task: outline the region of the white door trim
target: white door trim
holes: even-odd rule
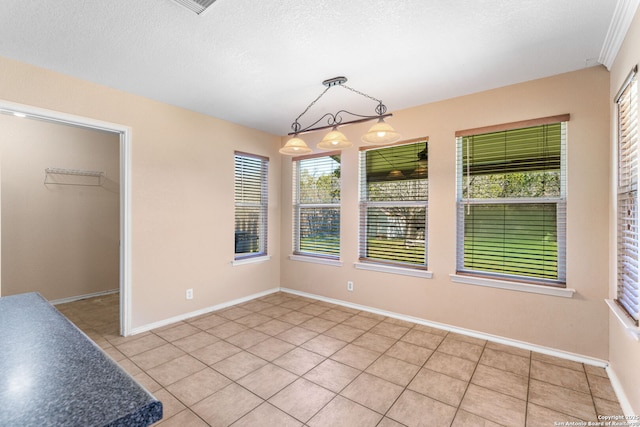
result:
[[[7,101],[0,99],[0,113],[9,114],[21,113],[31,117],[54,122],[116,133],[120,133],[120,278],[120,334],[127,337],[131,330],[131,289],[132,285],[131,264],[131,136],[132,131],[130,127],[117,124],[45,109],[37,107]]]

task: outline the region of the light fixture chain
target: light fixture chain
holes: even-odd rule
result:
[[[382,102],[382,101],[376,98],[364,93],[350,87],[344,84],[343,84],[339,86],[341,86],[358,94],[364,96],[373,100],[381,104]]]
[[[300,125],[298,121],[322,96],[331,88],[331,86],[327,86],[324,90],[315,100],[311,102],[301,114],[296,118],[291,127],[294,132],[298,132],[299,131],[301,126]]]
[[[380,116],[387,112],[387,108],[382,102],[382,101],[376,98],[343,84],[341,84],[341,86],[358,94],[378,102],[378,104],[375,109],[376,114]]]

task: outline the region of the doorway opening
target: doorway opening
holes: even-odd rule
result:
[[[122,125],[59,112],[21,104],[0,100],[0,114],[24,117],[48,124],[57,124],[75,127],[81,132],[95,131],[99,134],[117,138],[119,145],[117,149],[119,167],[112,169],[118,174],[119,182],[110,181],[114,186],[112,196],[119,199],[118,226],[119,234],[117,254],[119,267],[117,275],[120,305],[119,312],[120,334],[127,337],[130,333],[131,305],[131,231],[130,227],[131,211],[131,193],[130,189],[131,163],[131,128]],[[58,194],[68,197],[72,193],[59,191],[63,186],[76,184],[87,185],[85,194],[89,194],[89,186],[96,183],[104,189],[109,190],[105,183],[105,177],[101,175],[101,171],[93,170],[69,169],[53,167],[43,169],[43,180],[42,184],[50,190],[57,189]],[[2,284],[0,280],[0,295],[4,294]],[[3,231],[0,227],[0,237]]]

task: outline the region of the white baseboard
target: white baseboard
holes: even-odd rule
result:
[[[130,336],[145,332],[191,318],[205,314],[249,301],[258,298],[277,292],[281,289],[277,288],[273,288],[265,291],[212,306],[201,309],[196,311],[190,312],[177,316],[135,328],[131,330]]]
[[[639,415],[634,413],[630,402],[627,397],[621,384],[618,377],[611,366],[608,366],[606,370],[615,393],[625,416],[634,416]]]
[[[119,292],[119,289],[110,290],[81,295],[54,300],[48,301],[50,304],[55,305],[71,302],[101,296],[117,293]]]
[[[352,303],[286,288],[281,287],[280,291],[331,303],[355,309],[415,323],[448,331],[511,346],[544,354],[599,367],[606,368],[610,365],[607,361],[582,355],[511,339],[458,327],[414,317],[378,309],[362,305]]]

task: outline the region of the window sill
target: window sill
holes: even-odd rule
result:
[[[248,257],[234,260],[230,263],[234,266],[237,266],[246,264],[250,264],[263,262],[271,260],[271,256],[265,255],[262,256]]]
[[[431,271],[416,269],[401,267],[392,266],[380,264],[371,263],[355,262],[353,266],[357,269],[365,270],[395,274],[402,275],[425,278],[432,278],[433,274]]]
[[[615,301],[608,299],[604,299],[609,308],[624,328],[636,341],[640,341],[640,328],[636,326],[626,314],[618,305]]]
[[[540,285],[536,285],[517,282],[491,279],[480,277],[454,274],[450,274],[451,281],[458,283],[504,289],[524,292],[571,298],[576,291],[570,288],[562,288]]]
[[[298,255],[291,254],[288,258],[293,261],[299,261],[333,266],[342,267],[343,263],[338,259],[331,259],[327,258],[310,256]]]

